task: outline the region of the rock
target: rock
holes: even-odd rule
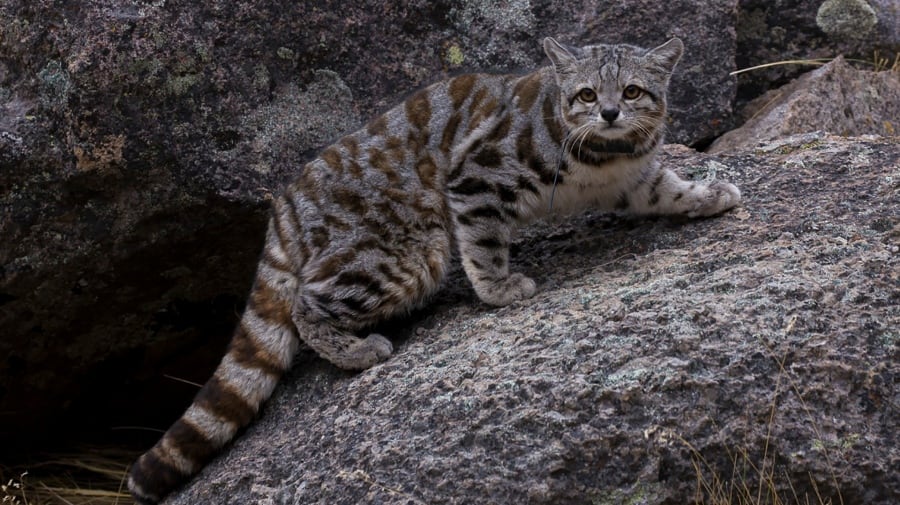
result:
[[[890,64],[900,51],[900,0],[783,0],[776,2],[768,0],[740,0],[736,23],[737,41],[735,64],[738,69],[791,60],[811,60],[819,58],[835,58],[841,54],[875,63],[876,55]],[[784,84],[810,69],[808,65],[784,64],[743,73],[738,76],[738,104],[740,105]]]
[[[778,492],[784,502],[893,504],[900,495],[900,446],[897,442],[900,305],[900,171],[900,143],[897,138],[846,138],[814,133],[762,144],[755,149],[720,155],[699,154],[682,146],[668,146],[662,161],[695,178],[716,177],[738,183],[745,197],[744,206],[719,217],[698,221],[622,218],[590,213],[560,223],[539,225],[525,230],[515,251],[514,267],[539,281],[536,297],[501,309],[479,304],[458,269],[436,301],[410,323],[380,330],[394,337],[397,351],[387,362],[353,376],[306,355],[283,382],[257,422],[222,456],[167,504],[221,503],[346,504],[694,503],[699,484],[718,481],[723,493],[738,496],[745,484],[755,499],[759,475],[754,467],[765,472],[764,493]]]
[[[378,2],[313,1],[277,3],[254,0],[204,2],[105,0],[61,4],[48,0],[7,0],[0,4],[0,324],[0,445],[8,455],[17,447],[29,451],[50,435],[64,436],[74,429],[92,429],[109,438],[108,426],[164,424],[177,416],[177,398],[191,394],[164,374],[203,382],[217,359],[243,305],[262,240],[269,200],[316,150],[431,81],[466,70],[513,70],[542,64],[541,37],[551,34],[569,42],[607,41],[655,45],[676,34],[684,38],[688,49],[674,81],[671,138],[688,143],[721,134],[731,124],[734,79],[727,75],[734,58],[733,10],[737,0],[709,0],[701,10],[688,0],[660,3],[647,0],[586,2],[580,7],[559,0],[495,3],[477,0]]]
[[[864,39],[872,35],[878,22],[877,12],[864,0],[826,0],[818,9],[816,17],[816,23],[822,31],[835,38],[854,39]]]
[[[853,68],[841,56],[819,69],[807,73],[783,87],[769,92],[749,103],[741,113],[748,118],[744,125],[721,136],[708,148],[709,152],[726,152],[732,150],[753,148],[758,142],[771,141],[786,136],[820,130],[846,136],[855,136],[867,134],[896,135],[900,128],[900,71],[864,71]]]

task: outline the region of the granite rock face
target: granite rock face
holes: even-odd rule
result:
[[[691,1],[521,1],[500,3],[471,1],[336,2],[188,1],[101,0],[78,2],[8,0],[0,4],[0,332],[0,441],[4,448],[32,442],[80,423],[106,432],[109,426],[163,424],[177,416],[174,398],[187,394],[162,374],[203,381],[222,351],[247,292],[264,232],[268,201],[319,148],[420,87],[455,72],[527,70],[543,63],[540,40],[549,34],[571,43],[599,41],[656,45],[677,34],[688,47],[673,84],[671,139],[688,143],[715,136],[730,127],[735,80],[727,75],[734,62],[734,0],[709,0],[701,10]]]
[[[786,502],[835,503],[893,504],[900,495],[898,420],[900,369],[900,141],[896,138],[844,138],[815,133],[764,143],[754,149],[719,155],[700,154],[680,146],[667,146],[663,162],[696,179],[714,177],[735,182],[744,193],[744,205],[719,217],[697,221],[621,218],[592,214],[526,229],[516,246],[513,266],[539,281],[536,297],[499,310],[478,303],[458,270],[434,303],[408,323],[381,330],[395,339],[396,352],[387,362],[353,376],[305,354],[258,420],[235,444],[169,503],[356,504],[518,504],[693,503],[698,483],[695,463],[706,481],[741,481],[756,493],[759,468]]]
[[[823,131],[846,136],[873,134],[888,136],[900,134],[900,71],[866,71],[851,67],[843,57],[839,57],[821,68],[805,74],[783,87],[770,91],[749,103],[741,112],[747,119],[742,126],[721,136],[708,148],[707,152],[723,152],[751,148],[763,141],[769,141],[795,134]]]
[[[788,60],[806,60],[820,58],[833,58],[843,55],[874,62],[876,53],[890,64],[900,51],[900,0],[740,0],[737,14],[736,29],[737,35],[736,68],[741,69]],[[774,66],[738,75],[738,102],[742,104],[786,83],[810,69],[805,65],[790,64]]]

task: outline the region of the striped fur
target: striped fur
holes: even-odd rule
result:
[[[653,159],[663,137],[668,79],[683,49],[677,38],[651,51],[627,45],[568,47],[547,38],[543,45],[553,65],[526,75],[462,75],[430,86],[320,153],[275,201],[264,248],[249,301],[224,359],[182,417],[132,467],[128,485],[139,503],[156,503],[196,473],[252,419],[286,370],[301,342],[341,368],[361,371],[387,358],[393,350],[389,339],[375,333],[360,339],[358,333],[386,318],[402,314],[423,303],[440,286],[455,246],[474,291],[483,302],[499,306],[532,296],[536,289],[534,281],[509,269],[509,247],[516,227],[549,213],[573,212],[589,207],[646,214],[714,215],[738,204],[741,195],[735,186],[725,183],[703,184],[684,181]]]

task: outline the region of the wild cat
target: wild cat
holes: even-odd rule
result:
[[[643,214],[678,214],[692,217],[716,215],[740,203],[740,192],[733,184],[689,182],[658,164],[654,157],[663,139],[668,81],[684,49],[677,37],[650,51],[630,45],[567,46],[547,37],[542,44],[552,64],[526,75],[462,75],[431,85],[320,153],[275,201],[262,256],[247,306],[225,357],[184,414],[131,468],[128,485],[138,503],[156,503],[197,472],[256,415],[303,342],[339,368],[361,371],[389,357],[393,344],[381,334],[357,335],[375,323],[418,307],[439,288],[455,246],[478,299],[499,307],[535,294],[535,281],[509,269],[509,247],[516,227],[550,213],[569,213],[589,207]]]

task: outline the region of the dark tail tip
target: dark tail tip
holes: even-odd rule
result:
[[[154,505],[161,501],[165,496],[188,480],[190,476],[185,474],[169,463],[159,457],[158,452],[161,448],[157,446],[141,456],[131,467],[128,478],[128,487],[138,505]]]

